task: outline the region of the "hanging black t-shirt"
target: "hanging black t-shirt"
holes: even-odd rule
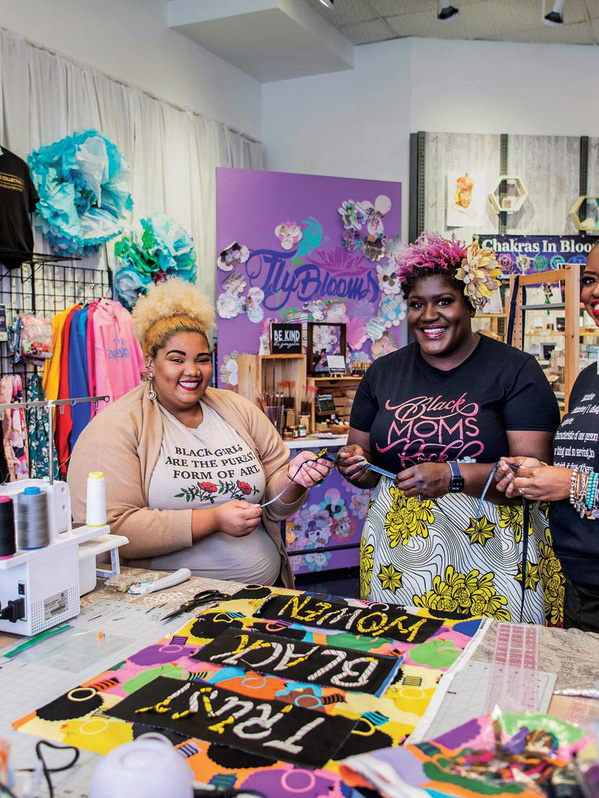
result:
[[[569,403],[570,410],[563,420],[555,436],[554,451],[554,465],[585,471],[599,471],[599,378],[597,364],[591,364],[580,373],[571,391]],[[556,553],[561,562],[566,576],[574,582],[599,584],[599,520],[582,519],[567,499],[550,504],[550,528]]]
[[[374,463],[393,473],[425,461],[444,462],[450,460],[493,463],[509,452],[506,432],[512,430],[548,431],[553,433],[560,421],[557,401],[539,365],[533,356],[481,335],[478,346],[464,362],[450,371],[442,371],[431,366],[423,359],[418,344],[412,344],[376,360],[368,370],[359,386],[352,409],[350,423],[353,428],[370,433],[370,449]]]
[[[33,250],[33,234],[30,217],[40,199],[31,178],[28,166],[23,160],[5,148],[1,146],[0,163],[0,262],[11,268],[20,264]],[[23,253],[22,257],[13,256],[12,253]]]

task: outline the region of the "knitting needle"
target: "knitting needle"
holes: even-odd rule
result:
[[[394,481],[397,475],[390,472],[372,464],[365,461],[364,467],[374,472],[389,478]]]

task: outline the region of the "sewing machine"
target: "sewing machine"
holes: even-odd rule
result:
[[[108,525],[97,527],[84,526],[73,529],[69,489],[67,483],[57,482],[52,485],[43,480],[21,480],[0,486],[0,495],[9,495],[14,500],[15,514],[17,509],[16,495],[29,486],[37,486],[50,494],[50,544],[42,549],[18,550],[14,556],[0,561],[0,632],[32,636],[80,614],[80,596],[95,588],[96,575],[111,576],[120,573],[118,547],[128,542],[127,537],[110,535]],[[111,555],[111,570],[97,570],[96,555],[109,551]],[[18,529],[18,516],[15,520]]]

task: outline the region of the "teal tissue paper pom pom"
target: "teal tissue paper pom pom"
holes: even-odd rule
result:
[[[54,252],[61,255],[89,255],[123,231],[126,214],[134,208],[130,190],[130,167],[113,142],[97,130],[86,130],[72,135],[32,152],[28,159],[32,178],[40,198],[34,217],[35,224],[40,227]]]

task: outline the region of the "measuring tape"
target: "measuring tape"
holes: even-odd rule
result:
[[[490,713],[497,705],[501,710],[511,712],[538,711],[539,702],[538,689],[539,633],[538,627],[523,624],[499,623],[498,628],[485,708]]]

